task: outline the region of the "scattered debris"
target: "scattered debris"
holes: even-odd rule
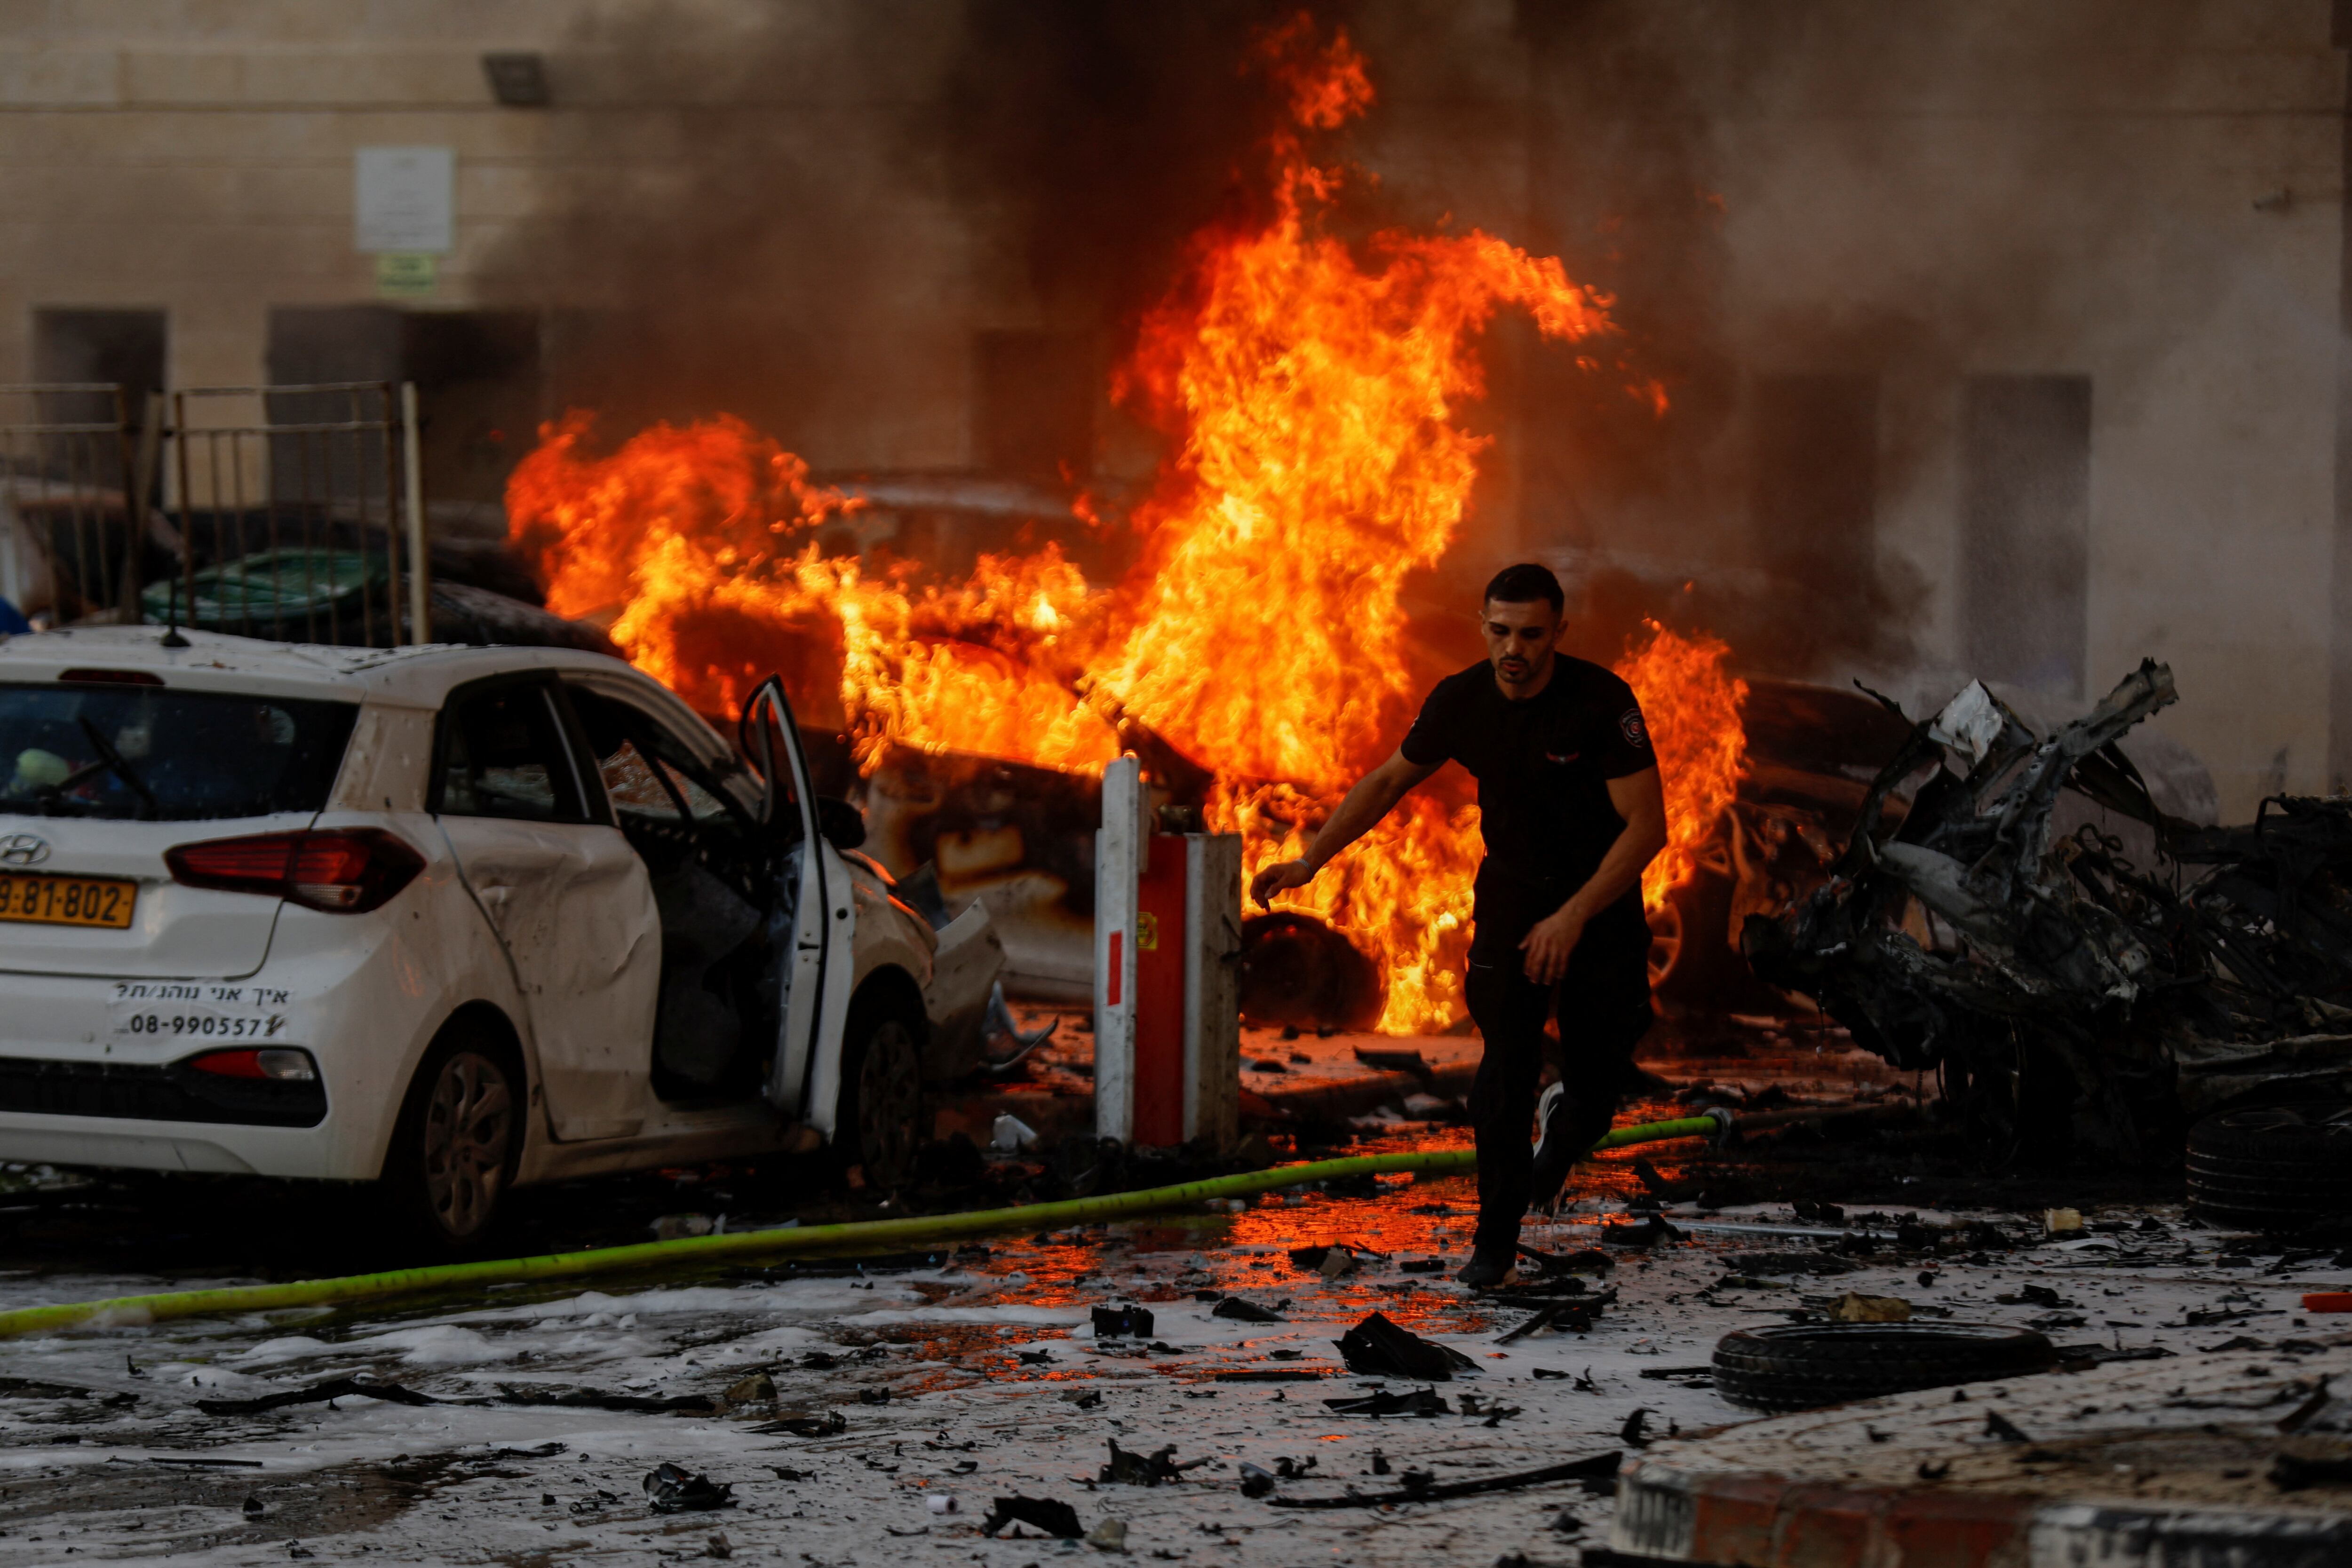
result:
[[[777,1391],[772,1376],[762,1370],[748,1375],[730,1385],[721,1396],[730,1405],[772,1402],[777,1398]]]
[[[1223,1298],[1213,1310],[1211,1316],[1243,1322],[1265,1323],[1286,1322],[1279,1313],[1240,1297],[1228,1295]]]
[[[1335,1343],[1348,1369],[1358,1374],[1397,1376],[1419,1380],[1450,1380],[1457,1370],[1475,1370],[1476,1363],[1458,1351],[1411,1333],[1377,1312],[1366,1317]]]
[[[1128,1530],[1125,1521],[1106,1516],[1085,1538],[1087,1544],[1099,1551],[1125,1552]]]
[[[835,1435],[846,1430],[846,1417],[839,1411],[831,1411],[821,1416],[799,1415],[786,1416],[751,1427],[752,1432],[762,1435],[783,1434],[806,1438],[813,1438]]]
[[[1838,1300],[1831,1311],[1832,1319],[1841,1322],[1907,1322],[1912,1315],[1911,1303],[1902,1298],[1874,1296],[1849,1291]]]
[[[2126,1158],[2158,1154],[2181,1121],[2262,1087],[2341,1094],[2352,1081],[2352,1037],[2333,998],[2352,987],[2352,951],[2336,912],[2352,884],[2352,800],[2271,797],[2250,826],[2204,829],[2163,812],[2117,741],[2178,695],[2168,668],[2147,660],[2084,717],[2040,737],[1981,683],[1972,683],[1931,719],[1919,723],[1865,793],[1852,837],[1827,882],[1783,919],[1748,915],[1740,946],[1761,978],[1811,997],[1862,1045],[1904,1071],[1940,1070],[1963,1118],[1999,1155],[2080,1145]],[[2054,837],[2051,819],[2064,789],[2130,821],[2164,868],[2128,858],[2124,839],[2094,824]],[[1888,800],[1914,782],[1908,810],[1895,821]]]
[[[1344,1415],[1433,1416],[1454,1413],[1445,1397],[1435,1394],[1433,1388],[1422,1388],[1409,1395],[1399,1395],[1383,1389],[1364,1396],[1327,1399],[1325,1405],[1336,1413]]]
[[[109,1463],[149,1463],[168,1466],[215,1469],[264,1469],[264,1461],[249,1459],[204,1457],[150,1456],[137,1461],[118,1456],[110,1456]]]
[[[719,1402],[707,1396],[684,1396],[662,1397],[614,1395],[594,1390],[572,1389],[560,1391],[500,1382],[498,1385],[503,1404],[591,1409],[625,1413],[658,1414],[719,1414]],[[403,1403],[436,1403],[420,1396],[399,1401]]]
[[[1254,1464],[1244,1462],[1239,1467],[1240,1489],[1246,1498],[1262,1498],[1271,1493],[1276,1488],[1276,1479],[1273,1474]]]
[[[2031,1443],[2032,1438],[1997,1411],[1987,1411],[1984,1429],[1985,1435],[2005,1443]]]
[[[0,1397],[52,1398],[89,1398],[95,1396],[93,1390],[79,1386],[16,1377],[0,1377]]]
[[[409,1406],[428,1406],[444,1402],[392,1384],[365,1383],[346,1376],[308,1387],[242,1400],[202,1399],[195,1402],[198,1409],[210,1416],[240,1416],[259,1414],[296,1405],[326,1402],[343,1397],[360,1397]]]
[[[1651,1439],[1644,1433],[1646,1419],[1653,1412],[1650,1407],[1637,1407],[1627,1417],[1621,1428],[1620,1438],[1630,1446],[1637,1448],[1646,1447]]]
[[[1535,1262],[1542,1275],[1573,1274],[1580,1271],[1608,1272],[1616,1267],[1615,1260],[1600,1249],[1583,1249],[1571,1253],[1549,1254],[1522,1244],[1517,1247],[1517,1255]]]
[[[1148,1309],[1135,1305],[1113,1308],[1095,1306],[1090,1312],[1096,1339],[1115,1338],[1151,1339],[1155,1332],[1155,1318]]]
[[[1076,1540],[1083,1537],[1085,1533],[1071,1505],[1058,1500],[1017,1496],[995,1498],[982,1528],[984,1536],[994,1537],[1009,1524],[1027,1524],[1058,1539]]]
[[[675,1463],[664,1462],[643,1479],[643,1487],[655,1511],[664,1513],[695,1511],[713,1511],[735,1506],[731,1483],[712,1483],[706,1474],[691,1474]]]
[[[1605,1245],[1624,1248],[1654,1248],[1666,1241],[1678,1241],[1687,1239],[1685,1232],[1667,1222],[1662,1215],[1653,1214],[1643,1223],[1636,1225],[1610,1224],[1602,1227],[1601,1239]]]
[[[1622,1460],[1622,1452],[1614,1450],[1597,1456],[1529,1470],[1458,1482],[1417,1485],[1388,1492],[1312,1499],[1272,1498],[1270,1506],[1307,1509],[1328,1509],[1383,1506],[1393,1503],[1437,1500],[1573,1479],[1605,1480],[1614,1477]]]
[[[1109,1441],[1110,1458],[1096,1478],[1100,1482],[1153,1487],[1181,1479],[1184,1472],[1212,1462],[1209,1457],[1180,1465],[1172,1461],[1176,1445],[1171,1444],[1146,1455],[1122,1449],[1115,1438]]]
[[[2296,1491],[2315,1486],[2352,1484],[2352,1457],[2311,1457],[2282,1451],[2275,1456],[2266,1478],[2280,1491]]]

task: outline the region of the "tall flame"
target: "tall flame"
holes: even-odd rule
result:
[[[1363,59],[1342,33],[1322,42],[1303,21],[1273,32],[1259,47],[1299,127],[1271,142],[1273,214],[1262,226],[1201,235],[1186,285],[1147,319],[1119,389],[1167,429],[1175,453],[1133,520],[1145,538],[1140,561],[1116,588],[1094,591],[1056,548],[982,559],[961,584],[919,583],[910,566],[878,578],[821,549],[814,535],[856,503],[811,482],[802,461],[731,419],[642,431],[607,457],[587,453],[588,418],[568,417],[515,472],[507,499],[518,542],[540,559],[556,612],[610,615],[612,635],[635,662],[708,712],[733,708],[781,644],[821,644],[836,662],[839,711],[865,768],[891,742],[1093,770],[1118,752],[1118,721],[1139,721],[1213,771],[1213,825],[1246,833],[1249,869],[1297,852],[1351,782],[1394,747],[1414,700],[1400,599],[1408,575],[1436,564],[1462,528],[1486,441],[1457,423],[1459,409],[1484,394],[1475,342],[1496,308],[1524,309],[1545,337],[1577,342],[1609,331],[1605,301],[1570,281],[1557,259],[1534,257],[1491,235],[1382,233],[1354,251],[1317,225],[1346,171],[1312,162],[1302,138],[1364,112],[1374,96]],[[1381,1027],[1393,1032],[1443,1026],[1460,1013],[1458,967],[1476,859],[1475,811],[1419,794],[1291,903],[1326,919],[1383,960],[1389,985]],[[1696,841],[1727,800],[1738,771],[1739,687],[1722,674],[1723,647],[1656,629],[1623,669],[1652,714],[1679,836],[1643,883],[1653,904],[1688,870]]]

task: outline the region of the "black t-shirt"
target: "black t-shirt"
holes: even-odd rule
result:
[[[1625,825],[1608,796],[1607,782],[1656,767],[1656,759],[1637,699],[1628,684],[1603,666],[1556,653],[1552,676],[1540,693],[1522,701],[1504,696],[1488,664],[1481,663],[1441,681],[1431,693],[1400,749],[1408,761],[1423,766],[1458,760],[1477,780],[1486,860],[1480,877],[1503,876],[1568,896],[1588,881]],[[1622,900],[1639,914],[1638,887]]]

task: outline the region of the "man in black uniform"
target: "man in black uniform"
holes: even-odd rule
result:
[[[1653,1018],[1646,966],[1650,936],[1638,890],[1642,871],[1667,841],[1661,779],[1649,736],[1632,688],[1606,668],[1556,653],[1565,600],[1556,577],[1540,564],[1507,567],[1486,588],[1481,618],[1490,658],[1437,684],[1397,753],[1358,782],[1318,832],[1304,858],[1266,867],[1252,882],[1261,906],[1283,891],[1302,885],[1449,759],[1477,778],[1486,856],[1477,875],[1465,997],[1485,1044],[1471,1102],[1478,1156],[1480,1213],[1472,1259],[1457,1277],[1479,1289],[1514,1279],[1519,1221],[1529,1203],[1551,1204],[1571,1165],[1605,1134],[1632,1073],[1632,1052]],[[1541,1145],[1529,1146],[1546,1021],[1556,990],[1565,1077],[1545,1098]]]

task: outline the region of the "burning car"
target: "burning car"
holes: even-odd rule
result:
[[[486,1239],[509,1189],[577,1176],[827,1145],[887,1186],[911,1169],[925,1079],[952,1076],[972,1054],[1001,957],[984,910],[934,929],[864,852],[857,813],[815,793],[788,702],[772,679],[755,690],[734,748],[667,691],[614,659],[578,651],[511,647],[341,649],[122,627],[16,637],[0,655],[0,961],[13,1002],[0,1029],[0,1160],[375,1182],[431,1243],[463,1249]]]

